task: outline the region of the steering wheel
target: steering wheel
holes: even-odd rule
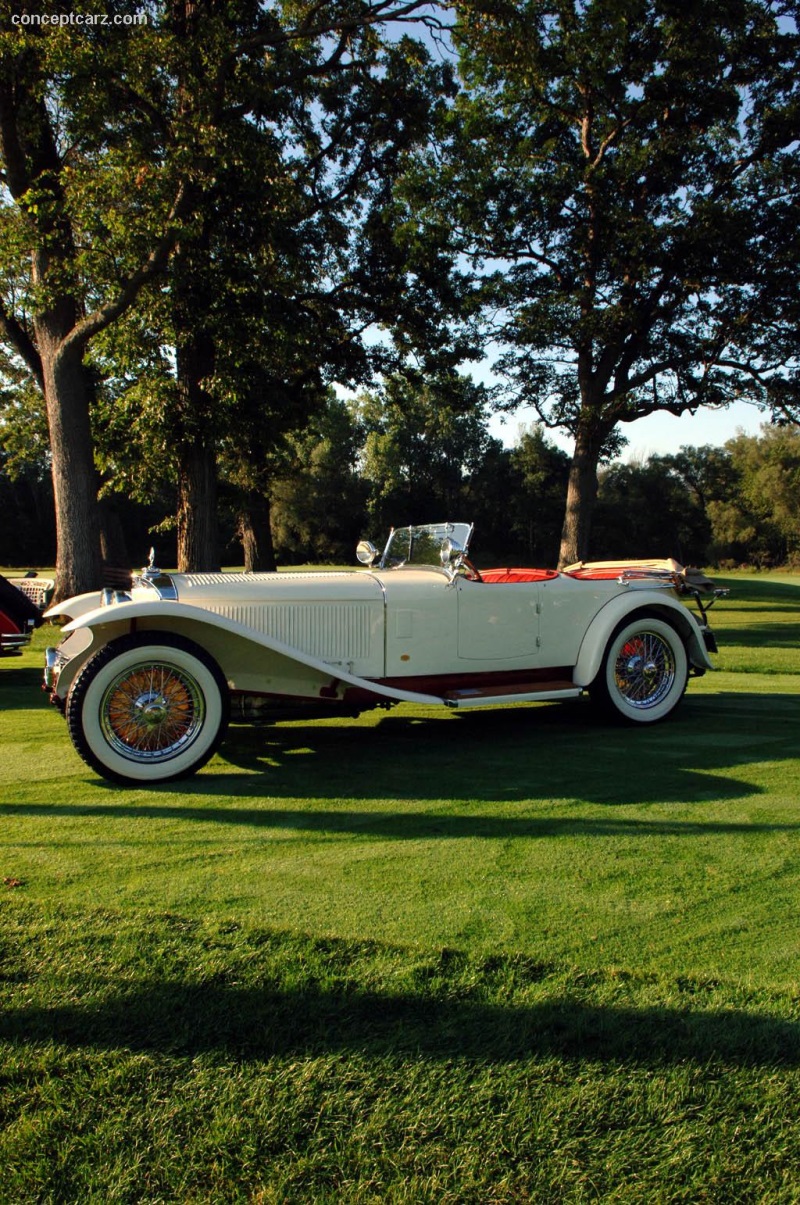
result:
[[[483,582],[484,579],[479,571],[466,556],[461,558],[461,566],[465,571],[465,575],[467,579],[479,582]]]

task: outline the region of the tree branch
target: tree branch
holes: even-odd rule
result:
[[[410,17],[422,24],[442,26],[436,17],[421,14],[414,16],[421,8],[430,7],[428,0],[410,0],[406,3],[394,4],[394,0],[382,0],[378,3],[370,3],[359,15],[339,20],[335,18],[313,24],[313,17],[325,9],[326,5],[323,0],[312,8],[303,23],[293,30],[282,31],[279,36],[265,32],[252,35],[240,42],[228,58],[235,62],[241,55],[262,49],[267,46],[278,47],[296,41],[315,38],[328,34],[338,33],[340,37],[361,28],[385,22],[405,20]]]
[[[168,217],[165,233],[142,265],[124,281],[116,297],[101,306],[78,322],[60,344],[57,355],[59,359],[70,352],[83,349],[91,338],[107,327],[127,310],[134,301],[145,284],[163,270],[179,236],[179,223],[189,209],[189,188],[184,180],[180,185],[171,211]]]
[[[24,361],[35,378],[39,387],[43,392],[44,386],[44,379],[41,358],[29,334],[15,316],[7,311],[4,305],[0,300],[0,335]]]
[[[6,85],[0,88],[0,154],[5,164],[4,181],[14,200],[19,200],[31,186],[24,152],[19,139],[17,126],[14,100],[11,87]]]

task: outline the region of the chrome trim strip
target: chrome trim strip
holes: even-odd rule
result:
[[[20,649],[29,643],[31,639],[31,632],[25,633],[0,633],[0,644],[4,648]]]

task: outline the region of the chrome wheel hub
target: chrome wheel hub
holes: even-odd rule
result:
[[[138,713],[138,717],[141,724],[146,727],[155,728],[164,723],[168,716],[169,712],[168,702],[163,695],[155,694],[151,692],[143,695],[134,702],[133,707],[134,713]]]

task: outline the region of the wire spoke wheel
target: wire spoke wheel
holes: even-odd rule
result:
[[[66,708],[68,728],[76,750],[90,766],[111,781],[137,785],[160,783],[192,774],[208,761],[224,736],[229,716],[229,693],[227,683],[216,662],[201,647],[177,633],[145,632],[122,637],[102,647],[80,670],[70,690]]]
[[[672,647],[655,632],[644,631],[625,643],[620,650],[615,662],[614,670],[615,682],[620,693],[634,708],[649,708],[660,702],[669,691],[675,679],[676,665]]]
[[[618,721],[646,724],[657,722],[670,714],[680,701],[687,685],[689,665],[687,651],[681,636],[673,625],[660,617],[644,614],[623,622],[612,635],[608,643],[599,672],[589,688],[592,698],[607,716]]]
[[[171,757],[191,743],[201,728],[205,715],[204,699],[195,678],[187,672],[165,662],[156,661],[122,672],[106,691],[100,705],[100,718],[103,731],[111,747],[125,756],[147,760]]]

